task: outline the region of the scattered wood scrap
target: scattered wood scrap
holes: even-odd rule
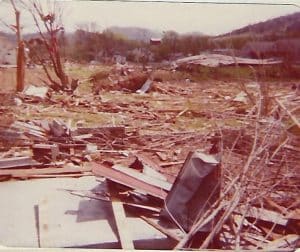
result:
[[[163,200],[166,198],[167,194],[163,189],[152,184],[147,183],[129,175],[125,173],[114,169],[108,168],[102,165],[94,163],[93,166],[93,171],[96,176],[101,176],[111,180],[115,182],[141,191]]]
[[[35,92],[9,96],[4,94],[0,106],[0,181],[12,179],[32,179],[95,176],[103,179],[98,183],[109,184],[115,189],[101,192],[92,191],[69,190],[70,194],[89,199],[113,202],[111,215],[115,215],[122,248],[134,249],[133,240],[127,222],[128,215],[140,218],[177,244],[174,249],[195,249],[219,248],[233,250],[251,249],[276,250],[291,250],[299,246],[299,165],[300,161],[299,120],[299,99],[287,89],[280,94],[277,87],[270,88],[271,112],[263,118],[258,114],[259,102],[253,97],[259,97],[259,84],[254,82],[248,83],[242,91],[236,83],[228,85],[223,81],[200,83],[192,78],[176,80],[181,74],[180,67],[202,64],[214,67],[218,64],[280,64],[275,61],[252,61],[237,58],[235,62],[226,58],[217,56],[206,58],[201,56],[178,61],[179,67],[171,71],[165,69],[160,76],[152,77],[136,69],[120,69],[116,72],[96,74],[93,79],[97,94],[73,95],[50,93],[43,89],[31,89]],[[43,229],[42,244],[46,246],[47,230]],[[47,204],[40,204],[43,220],[48,216],[43,211]],[[59,222],[52,234],[61,229]],[[113,92],[105,92],[106,87]]]

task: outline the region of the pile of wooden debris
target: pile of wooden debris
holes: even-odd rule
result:
[[[103,201],[112,201],[113,210],[120,214],[115,215],[122,249],[134,249],[130,230],[124,230],[123,226],[126,221],[125,212],[129,212],[142,219],[172,240],[172,248],[180,249],[187,248],[290,250],[300,246],[299,226],[300,220],[299,181],[300,147],[299,98],[286,94],[274,99],[269,118],[261,114],[261,100],[256,104],[248,105],[246,98],[241,99],[241,95],[236,99],[217,89],[198,93],[204,105],[210,98],[214,100],[213,107],[196,106],[182,107],[182,99],[192,99],[197,86],[192,83],[175,86],[164,83],[164,91],[154,95],[157,103],[170,105],[167,107],[156,107],[147,96],[131,95],[135,100],[104,99],[105,97],[88,95],[84,97],[70,96],[66,99],[56,95],[40,97],[24,95],[12,98],[15,109],[1,103],[0,145],[0,181],[8,180],[67,177],[95,176],[104,178],[108,186],[108,190],[100,193],[71,190],[72,195]],[[111,113],[108,115],[121,115],[127,119],[116,125],[86,126],[79,117],[68,120],[48,118],[40,115],[51,110],[59,113],[86,113],[96,116],[100,113]],[[200,118],[210,121],[234,121],[236,126],[208,126],[203,130],[174,130],[174,125],[184,116],[185,120]],[[13,113],[20,109],[31,115],[35,115],[35,119],[16,119]]]

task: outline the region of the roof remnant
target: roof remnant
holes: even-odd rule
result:
[[[192,56],[179,59],[174,62],[178,65],[178,66],[187,64],[196,65],[200,65],[210,67],[226,66],[245,65],[269,65],[282,64],[282,60],[266,59],[255,59],[236,57],[218,54],[199,54],[201,55]]]

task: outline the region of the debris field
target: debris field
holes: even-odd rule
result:
[[[128,249],[137,248],[132,230],[126,223],[129,215],[141,220],[165,237],[169,243],[163,246],[157,245],[157,249],[252,249],[290,251],[300,246],[300,202],[299,198],[300,138],[300,99],[296,91],[292,88],[295,82],[263,81],[246,79],[227,81],[215,79],[201,81],[193,78],[193,74],[170,67],[145,67],[116,65],[104,70],[95,69],[86,80],[80,80],[79,85],[69,92],[55,92],[46,87],[28,85],[23,93],[1,93],[0,106],[0,188],[6,184],[40,180],[63,179],[78,180],[84,177],[90,177],[106,188],[97,191],[93,190],[65,189],[65,194],[95,201],[109,202],[112,207],[109,213],[114,216],[118,236],[119,248]],[[39,247],[56,246],[40,240]],[[41,211],[39,223],[45,221]],[[39,235],[41,240],[43,229],[39,227]],[[261,91],[268,86],[267,95]],[[99,236],[106,231],[99,229]],[[76,243],[67,247],[79,247]],[[81,248],[91,245],[82,243]]]

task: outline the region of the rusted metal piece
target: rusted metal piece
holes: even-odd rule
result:
[[[167,194],[165,191],[160,188],[144,182],[130,176],[120,171],[115,170],[96,163],[92,163],[92,169],[93,173],[97,176],[101,176],[113,181],[129,187],[135,189],[142,191],[148,194],[153,196],[164,200],[166,198]]]

